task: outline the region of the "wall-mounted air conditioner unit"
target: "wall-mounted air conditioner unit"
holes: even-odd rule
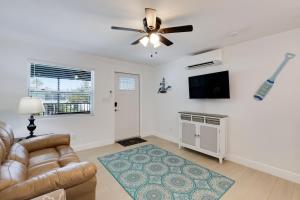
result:
[[[196,55],[191,56],[188,60],[188,64],[186,67],[186,69],[193,69],[203,67],[214,66],[223,64],[222,63],[222,50],[220,49],[212,51]]]

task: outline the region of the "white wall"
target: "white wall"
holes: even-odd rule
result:
[[[184,69],[187,57],[179,59],[171,63],[154,68],[147,66],[104,58],[72,51],[28,44],[10,40],[0,39],[0,120],[4,120],[13,125],[17,136],[26,136],[27,116],[20,116],[17,112],[18,100],[27,94],[27,87],[28,59],[33,59],[55,63],[67,66],[91,69],[95,69],[95,115],[63,116],[37,119],[38,132],[43,133],[54,132],[75,134],[72,140],[74,146],[79,149],[111,143],[114,139],[114,124],[113,97],[109,97],[109,90],[113,90],[114,86],[113,76],[115,71],[121,71],[141,74],[141,135],[155,134],[176,142],[178,134],[177,112],[183,110],[213,113],[228,114],[230,119],[228,158],[234,161],[292,180],[300,182],[300,116],[300,91],[298,82],[300,71],[300,29],[291,31],[223,48],[224,58],[224,66],[219,66],[189,71]],[[214,72],[223,70],[230,70],[231,100],[188,100],[188,89],[187,76]],[[271,92],[263,102],[255,102],[252,96],[256,90],[282,60],[283,54],[288,51],[298,54],[282,72]],[[163,75],[172,87],[171,91],[166,94],[156,94],[157,87]]]
[[[95,72],[95,115],[74,115],[38,118],[36,123],[38,127],[36,133],[47,133],[51,132],[62,133],[70,133],[74,136],[72,140],[73,145],[78,149],[97,146],[114,142],[114,114],[113,107],[114,97],[109,95],[109,90],[114,90],[114,71],[140,74],[141,78],[141,135],[148,135],[152,133],[154,129],[153,120],[153,112],[154,108],[153,101],[154,94],[153,75],[153,67],[94,56],[62,49],[50,48],[44,46],[30,45],[19,41],[7,40],[1,38],[0,45],[0,120],[8,122],[14,127],[16,136],[26,136],[28,133],[26,127],[28,123],[27,116],[22,116],[17,113],[18,102],[20,98],[27,95],[28,68],[29,64],[28,59],[33,59],[79,68],[93,69]]]
[[[256,40],[246,42],[223,48],[224,66],[218,66],[193,70],[185,70],[185,68],[188,57],[181,58],[171,63],[157,67],[156,78],[156,83],[164,76],[167,82],[172,86],[172,90],[166,94],[158,94],[156,99],[157,103],[156,131],[159,136],[175,141],[178,137],[178,131],[177,112],[182,110],[222,114],[226,114],[230,117],[228,145],[228,158],[234,161],[295,181],[300,182],[300,103],[300,90],[299,86],[300,70],[300,28],[290,31]],[[231,98],[226,100],[192,100],[188,99],[188,76],[196,75],[214,72],[223,70],[230,70],[230,82]],[[269,77],[282,60],[284,55],[287,51],[292,52],[298,55],[281,73],[272,90],[263,102],[258,102],[253,100],[253,96],[258,87]]]

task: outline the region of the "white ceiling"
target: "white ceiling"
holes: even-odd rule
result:
[[[181,56],[219,47],[276,33],[295,28],[300,27],[300,0],[176,0],[58,0],[0,0],[0,37],[16,37],[28,41],[48,44],[113,58],[154,65],[168,62]],[[192,24],[195,31],[188,33],[173,34],[165,35],[175,43],[169,47],[162,46],[155,50],[151,48],[145,48],[140,45],[133,46],[129,44],[140,37],[139,33],[120,31],[114,31],[110,29],[111,25],[143,29],[144,7],[149,7],[157,9],[157,14],[162,20],[162,27]],[[159,52],[156,57],[150,59],[150,54],[155,51]],[[230,35],[235,31],[240,33],[235,36]]]

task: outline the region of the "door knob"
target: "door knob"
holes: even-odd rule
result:
[[[118,105],[116,101],[114,104],[115,109],[114,110],[116,113],[118,111],[117,107]]]

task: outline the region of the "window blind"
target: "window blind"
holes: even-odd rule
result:
[[[82,113],[86,113],[88,114],[92,112],[93,88],[93,72],[91,71],[62,67],[58,66],[54,66],[39,64],[30,64],[30,78],[29,95],[31,96],[40,97],[43,101],[45,109],[45,115],[73,114]]]

